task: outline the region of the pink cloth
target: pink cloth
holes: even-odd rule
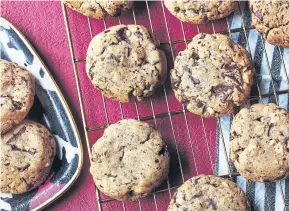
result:
[[[74,185],[59,199],[47,208],[47,210],[82,210],[86,211],[98,210],[94,184],[89,171],[89,161],[84,137],[78,98],[76,88],[61,6],[61,2],[7,2],[3,1],[1,7],[3,17],[7,19],[20,29],[35,48],[51,72],[62,91],[73,113],[82,136],[84,151],[84,163],[81,175]],[[177,143],[183,169],[184,181],[197,174],[212,174],[211,164],[201,119],[200,117],[188,113],[187,116],[191,141],[188,137],[188,133],[183,114],[173,115],[172,119],[176,140],[174,140],[169,116],[157,119],[157,126],[168,145],[171,156],[171,167],[169,179],[171,187],[182,184],[182,179],[175,143]],[[105,112],[100,92],[95,90],[86,75],[85,70],[85,62],[77,63],[88,127],[106,124]],[[68,14],[76,58],[85,58],[86,50],[91,38],[89,31],[87,18],[69,9]],[[162,9],[161,2],[149,2],[154,32],[161,42],[169,41]],[[212,119],[205,119],[206,131],[213,163],[215,162],[215,155],[216,121]],[[166,11],[171,40],[184,40],[180,22]],[[165,95],[161,87],[152,99],[155,113],[159,114],[168,112]],[[145,3],[136,1],[136,22],[151,29]],[[112,100],[106,99],[109,122],[112,123],[122,119],[118,103]],[[182,111],[182,106],[174,97],[167,79],[166,90],[171,111]],[[158,210],[166,210],[170,200],[169,191],[156,194]],[[138,103],[139,115],[143,117],[153,115],[149,99]],[[124,118],[138,118],[134,103],[123,104]],[[156,210],[155,202],[153,197],[148,197],[141,200],[142,211]],[[91,20],[93,36],[105,29],[102,20]],[[104,202],[102,210],[122,210],[122,202]],[[186,36],[191,37],[197,34],[197,26],[190,24],[184,24]],[[125,24],[134,24],[132,13],[128,12],[119,19]],[[173,60],[169,45],[162,47],[166,52],[169,68],[172,68]],[[89,132],[90,142],[94,143],[102,134],[102,130]],[[125,202],[126,210],[139,210],[139,202]],[[185,43],[172,45],[175,57],[179,51],[185,48]],[[200,25],[201,32],[213,33],[211,25]],[[118,18],[111,18],[106,21],[108,27],[118,24]],[[216,31],[226,29],[226,24],[216,24]],[[166,182],[159,189],[167,188]],[[153,119],[149,123],[154,124]],[[102,199],[107,197],[101,195]],[[195,157],[194,163],[193,153]]]

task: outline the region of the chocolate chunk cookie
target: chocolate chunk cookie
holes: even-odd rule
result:
[[[99,19],[112,16],[112,17],[119,16],[125,11],[129,9],[133,6],[133,1],[127,0],[93,0],[95,1],[87,0],[78,1],[72,0],[65,0],[64,3],[66,5],[74,10],[79,12],[83,14],[84,15]]]
[[[94,37],[89,46],[86,61],[86,71],[94,86],[100,89],[105,96],[123,102],[128,102],[133,96],[140,100],[151,95],[157,86],[164,82],[166,75],[166,59],[163,52],[157,49],[156,44],[153,38],[145,27],[137,25],[117,25],[106,30]]]
[[[231,154],[231,158],[240,174],[246,178],[255,181],[274,181],[289,176],[289,112],[281,108],[274,104],[256,104],[248,108],[243,108],[234,118],[231,128],[231,140],[229,144]]]
[[[1,77],[0,81],[1,87],[0,91],[1,95],[1,134],[5,133],[15,125],[21,122],[25,117],[29,111],[32,105],[34,100],[35,84],[35,80],[31,73],[25,69],[13,63],[0,59],[0,73]]]
[[[227,36],[219,34],[212,35],[206,34],[199,34],[193,38],[192,42],[188,46],[186,50],[180,52],[176,58],[174,68],[171,72],[171,80],[173,89],[176,97],[180,102],[184,104],[188,111],[198,115],[202,115],[208,117],[217,117],[231,113],[234,105],[240,105],[250,93],[253,71],[249,55],[243,47],[235,43]]]
[[[257,1],[251,0],[249,1],[253,24],[256,28],[268,42],[274,45],[282,46],[288,48],[289,46],[289,0],[277,1]]]
[[[176,191],[171,201],[169,206],[168,211],[194,211],[213,210],[226,211],[224,210],[245,211],[250,211],[250,206],[241,188],[237,186],[234,182],[216,176],[208,175],[199,175],[188,180],[180,187]]]
[[[1,192],[8,193],[18,194],[27,192],[41,185],[46,179],[50,171],[51,167],[56,151],[56,144],[54,138],[48,130],[43,125],[31,121],[25,120],[20,124],[18,125],[3,136],[0,143],[1,155]]]
[[[163,142],[160,134],[146,123],[131,119],[127,119],[111,125],[105,129],[104,134],[94,145],[92,149],[91,167],[90,171],[93,176],[96,186],[104,193],[109,196],[118,200],[134,200],[147,195],[150,193],[167,177],[169,169],[169,155],[165,143]]]
[[[201,1],[185,0],[187,1],[181,0],[165,0],[165,5],[170,12],[176,17],[182,21],[191,23],[196,24],[200,24],[205,23],[211,20],[215,20],[223,18],[228,16],[233,12],[235,7],[237,4],[237,2],[229,0],[219,1],[215,0],[209,1]]]

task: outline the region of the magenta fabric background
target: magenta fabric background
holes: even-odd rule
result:
[[[97,210],[97,204],[94,184],[89,172],[89,160],[84,137],[78,98],[76,88],[61,6],[61,2],[7,2],[3,1],[1,7],[1,15],[21,30],[37,51],[51,72],[66,98],[78,125],[82,138],[84,149],[84,163],[81,175],[74,185],[60,198],[46,209],[51,210],[80,210],[84,211]],[[171,169],[169,177],[170,186],[173,187],[182,184],[182,179],[175,142],[176,141],[180,156],[185,181],[196,174],[213,174],[201,119],[199,116],[187,113],[189,132],[186,125],[183,113],[172,116],[172,124],[175,129],[175,141],[173,135],[171,123],[168,116],[157,119],[157,126],[168,145],[171,156]],[[86,76],[84,62],[78,62],[77,67],[80,78],[83,98],[88,127],[106,125],[105,111],[100,92],[95,90]],[[86,17],[69,9],[68,14],[76,58],[84,58],[91,38]],[[161,44],[169,40],[162,10],[161,2],[149,2],[154,32]],[[212,119],[204,119],[210,151],[214,164],[215,158],[216,121]],[[180,21],[171,15],[166,10],[171,40],[184,40]],[[168,109],[163,89],[161,87],[152,98],[155,114],[167,113]],[[136,22],[150,28],[146,4],[142,2],[136,2]],[[109,123],[113,123],[121,119],[121,113],[117,102],[106,99]],[[174,97],[171,90],[169,80],[166,80],[166,90],[171,111],[182,111],[182,106]],[[158,210],[166,210],[170,199],[169,191],[156,194],[156,199],[158,206]],[[149,99],[137,103],[140,117],[152,116],[152,109]],[[138,118],[134,103],[122,104],[124,118]],[[156,210],[153,197],[148,197],[140,200],[143,211]],[[91,20],[93,36],[105,29],[102,20]],[[104,210],[122,210],[122,203],[112,201],[103,204]],[[187,37],[192,37],[197,34],[197,25],[184,24],[185,33]],[[173,59],[169,45],[162,45],[168,59],[168,68],[172,69]],[[128,24],[134,24],[131,10],[120,18],[121,23]],[[90,142],[94,143],[102,134],[103,130],[89,131]],[[138,202],[125,202],[126,210],[139,210]],[[173,45],[174,57],[181,50],[185,49],[185,42]],[[213,33],[213,27],[209,24],[200,26],[200,32]],[[106,19],[107,27],[118,24],[118,18]],[[226,29],[226,24],[218,21],[214,26],[217,31]],[[167,188],[166,182],[159,189]],[[154,126],[154,120],[148,121]],[[101,194],[102,199],[107,198]]]

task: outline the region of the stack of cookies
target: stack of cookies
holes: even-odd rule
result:
[[[254,70],[250,56],[244,47],[235,43],[227,36],[220,34],[199,34],[192,39],[187,48],[179,53],[174,62],[174,67],[170,72],[171,85],[176,98],[189,112],[206,117],[219,117],[233,113],[234,106],[240,106],[250,94],[253,78]],[[169,169],[169,154],[160,134],[147,124],[136,120],[129,119],[120,121],[106,128],[103,135],[92,148],[91,167],[90,171],[99,190],[117,200],[134,200],[148,195],[167,177]],[[94,87],[100,90],[106,97],[123,102],[128,102],[134,99],[140,100],[152,96],[156,88],[164,83],[167,73],[166,56],[159,48],[156,38],[144,27],[139,25],[117,25],[109,28],[94,37],[88,46],[86,61],[86,72]],[[231,158],[240,174],[247,179],[255,181],[275,181],[289,176],[289,112],[273,104],[257,104],[248,108],[244,108],[234,118],[231,130],[232,139],[230,143]],[[185,182],[176,192],[167,210],[249,210],[250,206],[242,190],[234,183],[219,177],[201,175],[192,178]],[[289,47],[289,8],[287,2],[255,2],[251,1],[250,6],[255,27],[264,37],[268,42],[280,46]],[[174,16],[184,22],[195,24],[201,24],[226,17],[232,13],[237,5],[236,1],[199,1],[165,0],[165,6]],[[121,15],[124,11],[132,7],[132,1],[86,1],[82,3],[76,3],[72,1],[65,1],[66,5],[88,16],[96,18],[102,18]]]
[[[48,130],[41,124],[28,120],[24,120],[30,109],[34,101],[35,85],[35,80],[31,73],[25,69],[13,63],[4,60],[0,60],[1,86],[1,140],[0,144],[1,154],[1,192],[8,193],[18,194],[27,192],[41,185],[46,179],[50,171],[56,151],[56,144],[54,138]]]

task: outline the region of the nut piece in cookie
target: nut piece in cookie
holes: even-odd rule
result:
[[[80,12],[81,13],[86,16],[92,17],[97,19],[101,19],[107,17],[112,17],[119,16],[124,12],[129,9],[133,7],[133,1],[129,0],[93,0],[95,1],[87,0],[78,1],[72,0],[63,0],[64,4],[76,11]]]
[[[183,210],[192,211],[215,210],[224,210],[245,211],[250,211],[250,206],[242,190],[233,182],[229,180],[224,179],[220,177],[209,175],[199,175],[188,180],[182,185],[177,189],[171,201],[169,206],[168,211],[185,211]]]
[[[231,158],[234,164],[241,175],[247,179],[264,182],[269,181],[274,181],[289,176],[289,112],[286,110],[274,104],[256,104],[248,108],[244,108],[234,117],[231,129],[231,141],[229,142]]]
[[[212,20],[215,20],[223,18],[228,16],[233,12],[235,7],[238,3],[236,1],[228,0],[220,1],[216,0],[206,1],[199,1],[189,0],[185,1],[181,0],[165,0],[164,3],[168,10],[176,17],[182,21],[185,22],[196,24],[202,24]]]
[[[135,200],[148,195],[167,177],[169,169],[169,154],[160,134],[149,125],[146,123],[136,120],[130,119],[126,119],[113,124],[106,128],[102,137],[93,145],[90,171],[93,176],[94,181],[99,190],[111,197],[118,200]]]
[[[2,139],[0,143],[1,155],[1,192],[8,193],[18,194],[27,192],[41,185],[46,179],[50,171],[53,160],[56,153],[56,146],[55,139],[47,129],[42,125],[32,121],[25,120],[1,137]]]
[[[166,77],[166,58],[163,52],[157,48],[155,40],[144,26],[136,25],[119,25],[111,27],[94,37],[89,45],[86,60],[86,68],[87,74],[93,85],[97,88],[101,90],[106,97],[117,100],[121,102],[128,102],[134,97],[141,100],[152,95],[156,87],[162,84]]]
[[[0,87],[1,109],[1,113],[0,117],[1,125],[1,134],[5,133],[15,125],[21,122],[25,117],[28,113],[34,101],[35,85],[35,80],[33,76],[30,72],[23,68],[13,63],[0,59],[0,71],[1,79],[0,83],[1,89]]]
[[[289,48],[289,5],[288,1],[277,1],[273,0],[261,1],[249,0],[250,9],[252,14],[252,18],[253,24],[256,28],[266,40],[270,43],[274,45],[281,46]]]
[[[211,34],[199,34],[193,38],[186,50],[180,52],[176,58],[174,64],[174,69],[171,70],[171,81],[173,90],[177,99],[184,104],[187,110],[195,114],[207,117],[216,117],[225,115],[231,113],[235,105],[240,105],[250,93],[252,83],[253,69],[249,55],[245,48],[240,45],[235,43],[227,36],[219,34],[209,35]]]

